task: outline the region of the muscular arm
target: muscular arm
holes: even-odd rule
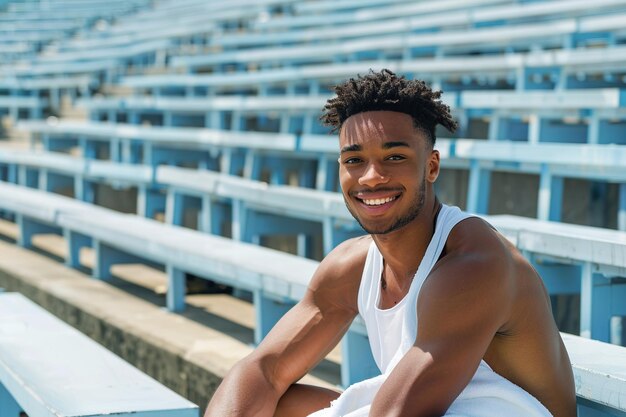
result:
[[[338,343],[357,313],[357,296],[366,245],[362,239],[346,242],[338,247],[323,260],[312,279],[304,298],[282,318],[253,353],[238,363],[226,376],[213,397],[204,417],[249,416],[273,416],[279,399],[289,387],[303,376],[325,356]]]
[[[496,332],[504,326],[509,313],[509,289],[507,285],[507,260],[503,252],[486,250],[478,254],[466,254],[452,255],[443,259],[424,284],[418,300],[417,313],[419,318],[417,338],[414,345],[397,365],[379,391],[372,405],[370,416],[410,416],[414,417],[441,416],[470,381]]]

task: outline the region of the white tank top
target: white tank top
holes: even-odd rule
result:
[[[411,284],[409,291],[405,297],[393,307],[388,309],[380,309],[380,282],[383,270],[383,258],[374,242],[370,245],[363,272],[358,295],[358,309],[365,323],[374,359],[382,373],[388,373],[414,343],[417,333],[417,315],[416,308],[418,295],[423,284],[442,252],[449,234],[455,225],[470,216],[458,208],[442,205],[437,218],[433,235]]]
[[[366,260],[358,295],[358,309],[365,323],[374,359],[383,375],[378,378],[380,384],[413,345],[417,335],[417,300],[422,286],[441,254],[451,230],[461,221],[471,216],[456,207],[443,205],[437,217],[434,233],[412,282],[408,293],[398,304],[388,309],[380,309],[380,282],[384,259],[373,241],[370,246]],[[522,389],[494,372],[485,361],[481,361],[476,373],[468,385],[450,407],[446,416],[507,417],[550,417],[550,413],[539,401]],[[372,386],[373,379],[367,386]]]

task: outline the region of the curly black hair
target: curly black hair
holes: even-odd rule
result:
[[[379,72],[370,71],[368,75],[363,76],[359,75],[335,87],[336,97],[329,99],[326,104],[320,119],[324,125],[332,127],[332,132],[340,131],[343,124],[350,116],[363,112],[384,110],[404,113],[410,115],[413,119],[415,127],[426,133],[432,146],[435,142],[435,126],[440,124],[452,133],[456,130],[457,124],[451,117],[449,107],[440,101],[442,91],[434,91],[421,80],[408,80],[403,76],[399,76],[386,68]]]

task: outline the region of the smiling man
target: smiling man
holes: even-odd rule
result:
[[[385,70],[353,79],[335,88],[338,96],[328,101],[322,120],[339,132],[340,181],[347,208],[369,235],[343,242],[322,261],[303,300],[285,315],[255,351],[231,370],[216,392],[204,416],[343,416],[572,417],[576,415],[574,385],[570,362],[551,313],[550,301],[539,276],[517,250],[486,222],[438,201],[433,187],[440,170],[440,155],[435,149],[435,127],[439,124],[452,131],[456,126],[439,95],[420,81],[411,81]],[[357,313],[364,318],[373,355],[382,375],[349,387],[344,393],[296,383],[338,343]]]

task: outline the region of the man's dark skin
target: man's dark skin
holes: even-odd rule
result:
[[[408,114],[391,111],[371,111],[353,115],[346,119],[340,131],[340,180],[347,207],[371,235],[343,242],[325,258],[314,275],[304,298],[284,316],[254,352],[242,360],[227,374],[209,405],[204,417],[245,416],[305,416],[325,407],[340,394],[330,390],[296,383],[338,343],[357,314],[357,295],[368,247],[373,240],[383,256],[386,287],[381,293],[381,308],[390,308],[407,294],[412,280],[432,236],[440,204],[432,188],[440,169],[440,156]],[[552,316],[548,294],[534,269],[507,240],[480,218],[467,218],[452,228],[443,252],[421,289],[416,308],[419,319],[415,343],[385,381],[372,403],[370,416],[441,416],[469,382],[482,358],[496,372],[519,386],[539,400],[556,417],[575,417],[576,411],[573,376],[568,356]],[[423,206],[414,218],[402,225],[417,204]],[[393,199],[382,207],[373,207],[371,200]]]

